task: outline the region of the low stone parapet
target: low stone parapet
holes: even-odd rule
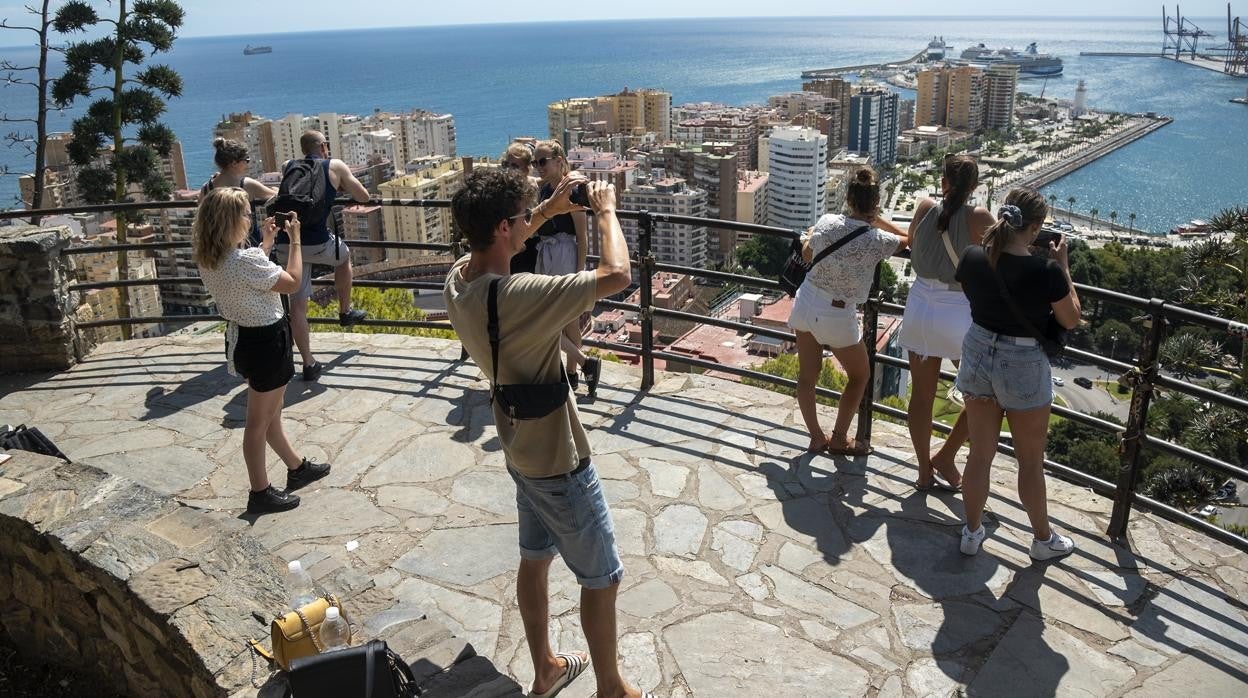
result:
[[[63,370],[75,364],[75,341],[73,325],[77,304],[68,289],[68,268],[60,254],[70,243],[70,230],[64,227],[15,226],[0,228],[0,372]]]
[[[0,467],[0,632],[31,661],[44,662],[95,677],[102,688],[126,696],[227,696],[250,681],[252,663],[244,642],[249,637],[266,638],[268,619],[286,603],[275,560],[246,530],[246,523],[231,516],[192,509],[127,480],[95,469],[16,451],[12,460]]]

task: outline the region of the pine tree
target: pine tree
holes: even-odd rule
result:
[[[73,122],[72,141],[68,147],[69,159],[81,168],[76,179],[85,199],[91,203],[127,202],[132,183],[140,186],[145,196],[153,200],[168,199],[172,188],[161,172],[159,156],[168,156],[176,139],[173,131],[157,120],[165,110],[164,98],[179,97],[183,88],[180,76],[166,65],[150,65],[139,69],[150,55],[170,51],[185,13],[174,0],[118,0],[109,5],[116,10],[116,19],[103,18],[84,0],[70,0],[58,10],[53,26],[60,33],[82,32],[101,24],[112,25],[112,32],[96,39],[72,43],[65,52],[66,73],[53,84],[53,100],[64,108],[79,97],[90,97],[95,92],[105,93],[88,106],[84,115]],[[116,217],[118,244],[126,244],[127,215],[120,211]],[[119,319],[129,319],[128,293],[124,286],[119,288]],[[128,276],[127,252],[118,252],[118,278],[124,281]],[[91,82],[97,70],[111,80],[98,84]],[[129,326],[122,325],[123,338],[129,338]],[[111,150],[102,157],[101,150]]]

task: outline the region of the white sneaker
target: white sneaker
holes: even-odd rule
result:
[[[1069,537],[1060,535],[1054,530],[1047,541],[1033,540],[1031,544],[1029,553],[1032,558],[1039,561],[1053,559],[1070,554],[1075,548],[1073,540]]]
[[[973,533],[964,525],[962,530],[960,546],[961,552],[966,555],[973,555],[977,554],[986,535],[986,531],[982,525]]]

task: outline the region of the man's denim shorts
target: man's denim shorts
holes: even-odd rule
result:
[[[606,588],[622,580],[623,567],[616,548],[613,523],[595,467],[590,463],[568,474],[547,478],[528,478],[508,468],[517,488],[520,556],[528,560],[545,560],[560,554],[583,588],[596,589]]]
[[[956,384],[966,400],[977,398],[993,398],[1004,410],[1025,411],[1049,406],[1053,398],[1051,370],[1048,358],[1036,339],[1029,337],[1016,337],[998,334],[973,324],[965,336],[962,349],[962,357]]]

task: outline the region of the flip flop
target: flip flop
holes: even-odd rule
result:
[[[938,490],[948,492],[961,492],[961,485],[956,486],[951,484],[938,473],[933,472],[932,478],[932,482],[926,485],[920,485],[916,482],[914,486],[917,491],[926,492],[934,490]]]
[[[531,691],[527,694],[529,698],[552,698],[581,674],[589,665],[589,660],[583,658],[579,655],[571,653],[558,653],[554,656],[565,660],[566,666],[564,671],[546,692],[539,693]]]

